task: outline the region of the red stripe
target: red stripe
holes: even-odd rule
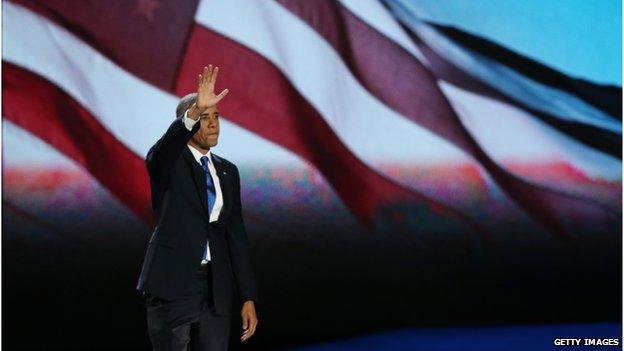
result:
[[[296,90],[277,68],[261,56],[237,43],[201,26],[196,26],[192,32],[176,91],[179,96],[196,89],[196,74],[208,62],[220,66],[220,80],[232,93],[220,103],[220,108],[229,120],[290,150],[315,165],[332,185],[341,199],[356,217],[365,223],[371,224],[377,212],[388,206],[404,203],[425,203],[436,212],[445,213],[447,222],[450,217],[460,219],[482,229],[458,211],[404,187],[381,175],[363,163],[347,149],[319,114]]]
[[[172,91],[177,78],[178,71],[188,34],[194,23],[194,17],[199,0],[116,1],[21,0],[10,0],[17,3],[63,27],[108,58],[128,71],[146,81],[166,91]]]
[[[589,212],[596,214],[596,218],[612,218],[613,213],[599,204],[592,204],[592,200],[583,199],[530,183],[506,171],[491,159],[462,124],[444,95],[438,88],[435,77],[416,59],[404,49],[378,32],[353,14],[337,2],[329,0],[306,1],[288,0],[276,0],[282,5],[304,21],[321,35],[338,53],[354,75],[363,86],[380,100],[402,115],[453,143],[480,162],[507,194],[525,210],[554,231],[568,238],[574,230],[565,227],[572,217]]]
[[[305,1],[291,0],[276,0],[282,5],[305,22],[322,36],[336,51],[363,87],[385,104],[404,116],[455,144],[462,149],[470,152],[475,145],[467,140],[465,131],[454,114],[444,95],[438,89],[433,76],[408,52],[355,16],[336,1],[328,0]]]
[[[150,223],[153,219],[150,198],[149,181],[144,161],[121,143],[105,129],[95,117],[72,98],[50,82],[35,74],[10,63],[3,61],[2,71],[3,75],[3,116],[46,142],[85,168],[115,196],[141,218]]]

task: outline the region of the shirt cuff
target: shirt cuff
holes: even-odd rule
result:
[[[187,130],[191,131],[193,127],[200,119],[194,120],[190,118],[187,116],[190,109],[187,109],[184,114],[183,119],[184,124],[187,129]]]

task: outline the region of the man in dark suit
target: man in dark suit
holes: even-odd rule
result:
[[[217,104],[228,92],[227,88],[216,96],[214,91],[218,70],[210,65],[199,75],[197,93],[187,95],[180,102],[176,111],[177,117],[165,133],[149,151],[146,160],[151,186],[153,208],[157,219],[157,225],[150,239],[137,287],[145,296],[149,336],[155,350],[187,350],[187,346],[200,350],[227,350],[231,310],[236,301],[241,309],[243,334],[240,341],[245,341],[254,334],[258,323],[255,310],[257,294],[251,262],[249,246],[241,212],[240,179],[237,167],[230,162],[211,153],[209,149],[217,144],[219,133],[219,115]]]

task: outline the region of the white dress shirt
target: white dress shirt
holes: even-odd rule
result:
[[[206,154],[202,154],[199,150],[189,145],[187,145],[196,160],[201,167],[201,157],[206,156],[208,157],[208,167],[215,189],[215,202],[209,217],[209,222],[213,222],[217,220],[223,206],[223,198],[219,179],[217,175],[216,169],[213,164],[210,149]],[[187,116],[188,110],[184,114],[183,120],[185,127],[190,131],[199,120],[195,121]],[[211,259],[209,245],[207,241],[206,250],[206,257],[208,261]],[[201,263],[205,263],[203,259]]]

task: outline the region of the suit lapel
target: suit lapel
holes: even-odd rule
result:
[[[231,202],[230,199],[230,187],[229,176],[226,171],[222,160],[217,156],[211,153],[212,161],[218,176],[222,194],[223,200],[223,207],[220,213],[219,217],[219,221],[225,217],[229,208]]]
[[[204,171],[195,159],[188,147],[184,147],[183,156],[191,170],[194,182],[204,214],[208,216],[206,187]]]

